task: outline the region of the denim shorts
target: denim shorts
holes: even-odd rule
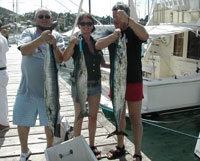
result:
[[[88,96],[93,96],[101,94],[102,90],[101,83],[101,81],[97,81],[99,82],[94,84],[92,83],[88,83],[87,91],[88,89],[87,93],[88,91]],[[75,85],[73,82],[71,88],[72,97],[75,98],[77,95]]]
[[[18,94],[14,105],[13,116],[13,124],[21,126],[27,126],[32,127],[30,126],[35,126],[36,120],[38,115],[39,115],[39,119],[41,127],[42,126],[48,126],[48,121],[46,109],[45,104],[45,100],[41,98],[36,98],[27,96],[20,94]]]

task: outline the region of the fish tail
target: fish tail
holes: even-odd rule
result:
[[[54,136],[54,128],[53,128],[50,126],[49,126],[51,134],[51,136]]]
[[[117,135],[117,130],[114,131],[107,136],[107,138],[108,138],[114,135]]]
[[[60,132],[60,124],[56,124],[55,128],[54,129],[54,136],[57,137],[61,137]]]
[[[51,136],[60,137],[61,137],[60,132],[60,124],[56,124],[55,127],[51,126],[53,127],[49,126],[51,134]]]
[[[121,135],[128,136],[128,134],[123,131],[118,131],[116,130],[114,131],[107,136],[107,138],[108,138],[114,135]]]
[[[128,134],[127,133],[123,131],[119,131],[117,134],[117,135],[121,135],[128,136]]]
[[[80,113],[77,120],[83,119],[85,117],[89,117],[89,115],[88,111],[83,111],[85,112],[80,112]]]

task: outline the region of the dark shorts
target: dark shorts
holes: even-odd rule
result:
[[[129,83],[131,84],[127,84],[126,89],[125,99],[128,101],[140,101],[144,98],[143,91],[143,83],[133,83],[135,84]],[[111,99],[111,92],[110,90],[109,96]]]

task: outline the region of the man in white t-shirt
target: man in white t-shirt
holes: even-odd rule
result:
[[[0,112],[0,132],[1,132],[5,131],[9,129],[8,111],[7,89],[8,79],[8,74],[6,68],[6,52],[9,50],[8,45],[7,39],[1,34],[1,32],[0,33]],[[0,21],[0,31],[1,31],[1,29],[2,23],[0,19]]]

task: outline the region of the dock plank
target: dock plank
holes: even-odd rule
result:
[[[12,45],[7,55],[7,63],[9,78],[8,87],[7,85],[8,94],[8,98],[10,129],[4,133],[0,133],[0,161],[18,161],[20,154],[20,144],[16,125],[13,125],[12,119],[13,113],[13,108],[16,96],[17,91],[21,77],[20,66],[21,60],[21,56],[18,50],[16,45]],[[115,136],[108,138],[107,137],[108,134],[115,130],[115,128],[112,123],[107,120],[101,110],[99,110],[95,142],[98,149],[102,151],[102,156],[101,161],[107,161],[106,154],[108,151],[116,145],[117,141]],[[31,149],[32,153],[30,160],[34,161],[45,161],[46,159],[44,153],[46,146],[46,140],[44,132],[44,127],[39,126],[39,122],[37,119],[35,127],[31,127],[29,137],[29,148]],[[62,78],[59,78],[60,95],[61,115],[65,117],[70,125],[73,126],[74,118],[74,109],[73,102],[71,96],[71,92],[70,94],[71,89],[70,85],[65,82]],[[115,159],[114,161],[127,161],[132,160],[132,157],[134,149],[133,143],[127,138],[125,138],[125,142],[127,153],[126,155],[119,159]],[[82,129],[82,134],[88,144],[89,141],[88,134],[88,118],[84,118]],[[151,161],[146,155],[142,153],[143,157],[143,161]]]

